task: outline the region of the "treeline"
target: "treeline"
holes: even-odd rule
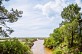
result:
[[[6,39],[2,41],[0,41],[0,54],[33,54],[31,50],[31,47],[35,44],[33,42],[37,40],[36,38],[27,38],[23,40],[25,41],[20,41],[16,38],[12,38],[14,39]]]
[[[26,38],[25,40],[25,44],[29,46],[30,48],[35,44],[32,42],[37,41],[37,38]]]
[[[81,18],[82,14],[80,11],[82,9],[76,4],[70,4],[69,6],[65,7],[61,13],[61,16],[63,20],[61,23],[59,28],[54,29],[53,33],[51,33],[49,38],[45,39],[44,42],[45,47],[47,47],[54,50],[53,53],[54,54],[81,54],[82,52],[82,33],[81,35],[82,32],[81,31],[82,25],[79,24],[82,24],[81,22],[82,22],[81,20],[82,16]]]

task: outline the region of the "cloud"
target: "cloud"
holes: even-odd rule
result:
[[[59,21],[60,16],[55,15],[54,17],[54,14],[56,14],[54,8],[53,10],[54,3],[52,2],[48,2],[47,4],[43,4],[46,6],[40,5],[42,6],[38,5],[38,6],[34,8],[33,7],[35,6],[33,6],[29,4],[28,4],[27,0],[24,1],[16,0],[14,2],[10,1],[6,7],[10,10],[11,8],[15,8],[19,10],[21,10],[25,13],[23,13],[23,17],[21,18],[16,22],[12,24],[8,24],[9,26],[15,30],[16,31],[12,34],[10,35],[13,37],[35,37],[36,36],[41,37],[45,36],[43,37],[48,37],[51,32],[52,34],[53,29],[58,27],[60,25],[57,25],[61,22],[61,18]],[[41,11],[36,10],[38,9],[34,9],[38,7],[39,6],[40,6],[39,9],[42,9],[40,10],[44,11],[44,13],[40,13]],[[50,16],[47,16],[47,12],[48,14]]]
[[[45,15],[51,17],[57,15],[55,14],[60,14],[64,7],[65,7],[69,4],[65,2],[67,1],[65,0],[53,0],[55,1],[50,1],[45,4],[38,4],[34,7],[42,11],[43,15]]]
[[[30,4],[28,4],[27,0],[24,1],[20,1],[20,0],[14,0],[14,1],[10,1],[8,2],[8,5],[6,5],[6,8],[8,8],[9,11],[11,8],[18,9],[18,10],[22,10],[23,11],[23,15],[22,18],[19,19],[18,21],[12,24],[8,24],[8,26],[9,26],[14,29],[15,32],[11,34],[11,37],[35,37],[35,36],[38,36],[39,37],[39,36],[42,37],[42,36],[47,37],[50,32],[53,31],[51,29],[54,25],[52,24],[52,20],[48,19],[46,16],[43,16],[41,13],[38,12],[32,8],[33,6],[30,5]],[[21,4],[21,3],[23,3]],[[6,3],[5,3],[6,4]],[[50,24],[50,25],[49,25]]]
[[[45,15],[49,17],[53,17],[54,16],[55,18],[55,15],[60,15],[62,10],[63,10],[63,8],[68,6],[68,5],[73,3],[76,4],[77,3],[81,8],[82,6],[82,1],[80,0],[71,0],[73,1],[69,0],[52,0],[44,4],[38,4],[34,7],[37,9],[42,11],[43,15]]]
[[[41,1],[37,0],[23,0],[25,1],[21,0],[22,1],[18,0],[11,0],[8,2],[4,2],[5,5],[8,10],[10,10],[12,8],[16,9],[21,10],[23,11],[23,15],[22,18],[21,18],[16,22],[12,24],[8,24],[8,26],[9,26],[15,30],[14,34],[13,32],[11,36],[14,37],[48,37],[51,32],[52,34],[53,29],[58,27],[59,26],[59,22],[60,24],[62,20],[60,13],[61,15],[61,11],[64,10],[62,9],[72,3],[78,3],[81,7],[82,5],[80,1],[81,0],[74,0],[76,1],[70,0],[44,0],[46,1],[42,0]],[[35,1],[37,2],[34,2]]]

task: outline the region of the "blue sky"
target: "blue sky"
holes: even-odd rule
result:
[[[17,22],[10,24],[8,24],[10,27],[14,29],[14,31],[11,35],[11,37],[49,37],[49,34],[53,32],[53,29],[57,28],[58,26],[59,28],[59,23],[61,23],[62,19],[60,13],[61,15],[61,11],[62,11],[64,7],[68,6],[69,4],[76,3],[81,7],[82,5],[82,1],[81,3],[82,0],[11,0],[8,2],[4,2],[4,6],[9,10],[11,10],[11,8],[18,9],[18,10],[22,10],[23,12],[22,18],[20,18]]]

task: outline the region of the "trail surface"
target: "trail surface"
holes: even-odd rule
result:
[[[37,40],[36,42],[35,40],[33,47],[31,49],[33,53],[34,54],[52,54],[52,51],[44,47],[43,42],[44,44],[44,40]]]

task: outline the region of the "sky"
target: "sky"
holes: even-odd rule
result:
[[[5,2],[3,3],[5,7],[9,10],[11,10],[11,8],[17,9],[23,11],[22,17],[16,22],[12,23],[9,23],[8,26],[9,26],[15,31],[9,36],[14,37],[49,37],[49,34],[52,33],[55,28],[59,27],[59,24],[62,22],[61,13],[63,10],[63,8],[67,7],[68,5],[73,3],[76,4],[77,3],[79,7],[82,7],[82,0],[11,0],[7,2]]]

